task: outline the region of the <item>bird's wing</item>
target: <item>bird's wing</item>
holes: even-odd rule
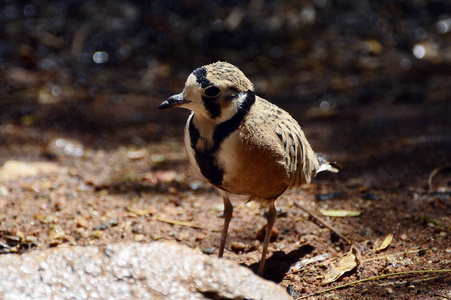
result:
[[[267,143],[269,147],[275,151],[279,152],[284,159],[283,163],[288,173],[288,180],[287,185],[290,187],[295,187],[301,184],[310,182],[319,168],[319,163],[317,157],[313,151],[297,121],[287,112],[273,104],[259,97],[258,97],[250,116],[253,121],[253,129],[254,139],[260,143]]]

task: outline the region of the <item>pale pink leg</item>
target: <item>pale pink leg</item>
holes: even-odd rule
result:
[[[270,240],[273,226],[275,222],[276,214],[276,209],[273,201],[271,204],[267,213],[267,224],[265,236],[263,244],[263,249],[260,263],[258,271],[258,275],[263,276],[267,252]]]
[[[230,201],[228,196],[226,192],[221,192],[222,196],[223,196],[224,208],[224,223],[221,237],[221,241],[219,251],[218,257],[222,257],[223,255],[226,242],[229,225],[231,219],[233,214],[233,207]]]

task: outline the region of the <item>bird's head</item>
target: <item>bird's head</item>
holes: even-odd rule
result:
[[[227,62],[218,62],[198,68],[189,75],[182,93],[171,96],[161,104],[158,108],[163,109],[175,107],[181,107],[189,109],[194,112],[196,116],[217,121],[228,119],[235,114],[241,105],[251,97],[255,97],[253,85],[240,69]]]

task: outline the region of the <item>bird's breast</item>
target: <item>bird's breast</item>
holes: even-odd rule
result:
[[[223,167],[224,173],[223,177],[222,188],[230,192],[237,194],[251,195],[263,198],[271,198],[276,197],[283,193],[287,188],[288,174],[284,161],[284,157],[263,141],[261,143],[252,139],[248,139],[243,131],[238,131],[224,141],[218,156],[218,163]]]

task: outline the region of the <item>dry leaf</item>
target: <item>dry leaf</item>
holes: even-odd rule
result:
[[[324,279],[321,284],[321,285],[325,285],[327,284],[335,281],[345,273],[354,269],[357,265],[356,258],[354,254],[353,254],[351,250],[346,256],[342,257],[338,265],[325,275]]]
[[[361,212],[360,211],[348,210],[327,210],[321,209],[320,212],[322,215],[332,217],[353,217],[360,216]]]
[[[389,234],[380,245],[379,247],[374,250],[377,252],[379,252],[386,249],[390,244],[393,239],[393,234]]]

